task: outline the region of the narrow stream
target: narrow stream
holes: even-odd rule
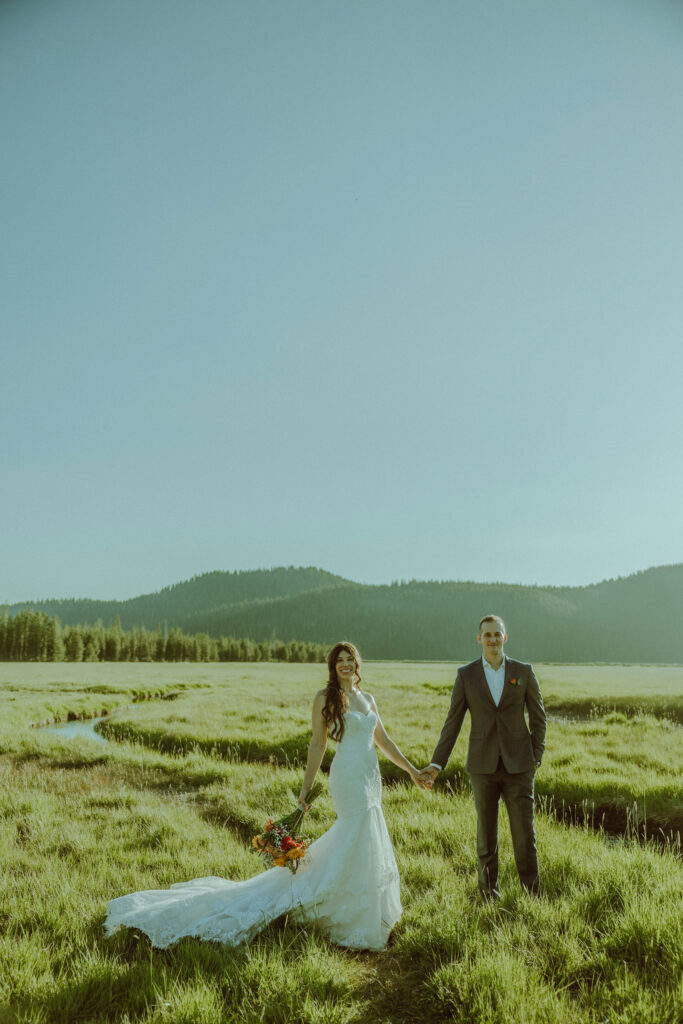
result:
[[[96,718],[57,723],[40,727],[41,729],[66,739],[92,739],[101,743],[109,743],[108,739],[95,731],[95,726],[105,718],[111,716],[102,716]]]
[[[110,743],[109,739],[95,730],[99,722],[110,720],[120,716],[127,715],[133,712],[139,707],[145,706],[150,701],[144,701],[137,704],[117,708],[109,714],[91,718],[52,723],[47,725],[39,725],[35,727],[65,739],[92,739],[99,743]]]

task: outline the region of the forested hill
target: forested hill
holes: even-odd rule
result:
[[[86,599],[55,599],[18,603],[9,607],[10,615],[32,608],[58,617],[63,625],[93,623],[99,619],[107,626],[118,617],[124,629],[142,626],[152,629],[159,625],[170,628],[180,626],[191,619],[209,614],[224,613],[228,608],[241,603],[295,596],[303,592],[349,585],[350,581],[316,568],[281,567],[272,569],[235,572],[213,571],[167,587],[159,591],[122,601],[105,601]]]
[[[683,633],[680,622],[683,605],[683,564],[653,568],[629,576],[584,587],[558,588],[466,582],[410,582],[379,586],[361,585],[313,568],[286,568],[237,573],[213,572],[149,595],[122,602],[74,601],[33,602],[30,606],[58,616],[65,625],[102,619],[106,626],[118,615],[123,626],[179,627],[190,632],[239,636],[259,640],[275,636],[285,641],[297,639],[331,644],[341,637],[354,640],[366,658],[462,660],[477,656],[476,627],[481,615],[494,611],[504,617],[509,632],[508,653],[524,660],[576,662],[626,662],[683,663]],[[13,605],[10,615],[30,605]]]

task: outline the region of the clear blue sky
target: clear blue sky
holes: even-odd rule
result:
[[[577,585],[683,559],[682,389],[683,371],[683,8],[674,2],[619,0],[239,0],[7,0],[0,8],[0,321],[2,325],[2,528],[0,532],[0,601],[58,596],[127,597],[212,570],[312,564],[366,583],[416,577]]]

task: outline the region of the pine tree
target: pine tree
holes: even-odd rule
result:
[[[49,662],[60,662],[65,660],[65,650],[60,621],[55,615],[48,620],[45,629],[45,636],[44,640],[45,650],[45,660]]]
[[[84,647],[82,632],[80,626],[75,626],[69,628],[65,636],[65,648],[66,660],[72,662],[79,662],[83,661]]]

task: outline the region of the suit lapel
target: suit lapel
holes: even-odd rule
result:
[[[493,699],[485,674],[483,664],[481,659],[479,659],[477,665],[477,677],[485,697],[494,708],[496,707],[495,701]]]
[[[505,668],[503,692],[502,693],[499,708],[504,704],[511,691],[510,681],[512,677],[512,664],[510,659],[506,656],[504,656],[505,660]]]

